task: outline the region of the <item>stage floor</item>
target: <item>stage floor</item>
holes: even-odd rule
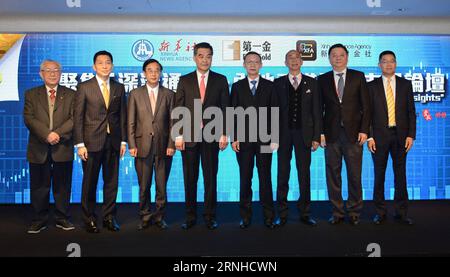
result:
[[[206,228],[201,218],[195,227],[187,231],[180,229],[184,219],[184,203],[169,203],[167,210],[166,221],[169,225],[169,229],[162,231],[153,226],[143,231],[137,231],[139,221],[137,204],[120,204],[118,208],[118,219],[121,225],[121,232],[112,233],[104,229],[98,234],[87,234],[82,225],[80,205],[72,205],[72,221],[76,226],[76,230],[67,232],[56,228],[52,218],[47,229],[38,234],[31,235],[26,233],[31,217],[31,209],[29,205],[0,205],[0,256],[65,256],[69,254],[66,250],[68,243],[79,243],[81,250],[81,256],[278,256],[368,256],[367,245],[371,243],[378,243],[381,248],[381,256],[450,256],[450,201],[411,201],[409,214],[416,224],[412,226],[404,226],[393,221],[392,214],[392,203],[388,201],[388,207],[391,214],[384,225],[377,226],[372,224],[373,204],[366,200],[360,226],[351,226],[346,223],[336,226],[329,225],[327,221],[330,215],[331,208],[329,202],[313,202],[312,213],[319,223],[315,228],[301,224],[298,220],[298,213],[294,203],[290,203],[289,223],[283,227],[269,230],[262,223],[262,213],[258,203],[254,203],[253,222],[249,229],[243,230],[239,229],[239,211],[237,203],[219,203],[217,217],[219,229],[211,231]],[[201,204],[197,213],[201,216]]]

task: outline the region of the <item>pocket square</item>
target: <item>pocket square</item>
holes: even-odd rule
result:
[[[311,93],[311,90],[309,89],[305,92],[306,94]]]

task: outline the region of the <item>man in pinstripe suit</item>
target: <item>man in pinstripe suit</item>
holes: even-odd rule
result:
[[[126,150],[126,100],[124,86],[109,77],[113,67],[113,58],[110,52],[100,51],[95,54],[93,68],[96,73],[95,77],[79,85],[76,93],[74,111],[74,142],[78,149],[77,153],[82,160],[83,174],[82,189],[82,209],[87,232],[94,233],[99,232],[96,222],[95,208],[97,183],[100,170],[102,167],[104,185],[103,190],[103,226],[112,231],[119,231],[119,226],[116,220],[116,200],[118,188],[118,180],[119,158],[123,156]]]

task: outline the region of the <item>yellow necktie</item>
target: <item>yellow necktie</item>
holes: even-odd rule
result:
[[[107,86],[106,82],[103,82],[102,87],[102,93],[105,103],[106,109],[108,109],[109,105],[110,94],[108,89]],[[107,133],[110,134],[110,131],[109,124],[107,121]]]
[[[395,102],[393,92],[391,85],[391,80],[392,79],[388,78],[388,82],[387,89],[386,94],[387,92],[387,97],[388,117],[388,125],[390,126],[394,126],[396,125],[395,112]]]

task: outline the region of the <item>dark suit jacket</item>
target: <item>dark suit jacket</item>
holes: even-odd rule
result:
[[[245,110],[250,107],[255,107],[257,115],[257,122],[250,121],[247,115],[245,118],[245,130],[240,131],[245,131],[245,141],[239,141],[240,150],[244,150],[250,147],[250,135],[249,137],[250,124],[255,125],[256,137],[256,143],[265,145],[270,144],[270,141],[262,143],[259,136],[259,113],[258,108],[267,107],[267,134],[270,134],[272,129],[271,126],[270,107],[278,107],[276,95],[273,91],[273,82],[260,77],[255,96],[252,95],[250,88],[248,77],[234,83],[232,86],[231,95],[231,106],[235,108],[237,107],[241,107]],[[237,119],[235,116],[234,133],[231,139],[234,142],[239,140],[238,137],[239,133]],[[262,123],[266,125],[266,122]]]
[[[347,69],[345,80],[344,92],[342,104],[340,104],[337,93],[337,89],[334,80],[333,71],[330,71],[318,77],[319,88],[320,90],[324,113],[323,128],[323,132],[326,138],[326,141],[332,143],[337,141],[339,137],[339,132],[342,120],[345,132],[349,141],[353,143],[357,141],[358,137],[358,133],[364,133],[369,135],[370,115],[371,117],[370,106],[370,100],[365,77],[363,72]]]
[[[302,74],[301,99],[301,108],[303,141],[306,146],[311,146],[313,140],[319,142],[322,128],[322,111],[320,103],[320,97],[317,82],[316,80],[306,75]],[[282,140],[284,134],[289,133],[289,89],[290,83],[288,75],[286,75],[276,79],[274,82],[274,90],[276,94],[280,108],[280,137]]]
[[[194,126],[200,124],[200,122],[194,124],[194,100],[196,99],[200,100],[200,93],[196,71],[190,73],[180,77],[180,79],[175,96],[175,107],[185,107],[191,112],[191,142],[187,142],[187,134],[182,130],[183,137],[186,142],[186,147],[191,147],[195,146],[194,137]],[[225,76],[214,72],[210,70],[209,73],[206,90],[204,102],[202,106],[203,111],[210,107],[217,107],[222,110],[223,115],[223,129],[222,134],[218,134],[218,136],[222,135],[226,135],[226,107],[229,106],[229,88],[227,80]],[[205,126],[213,119],[203,119],[203,126]],[[174,124],[180,121],[175,119]]]
[[[47,137],[51,131],[49,127],[50,122],[49,118],[48,97],[45,85],[30,89],[25,92],[24,121],[26,126],[29,130],[29,138],[27,150],[27,160],[31,163],[43,164],[47,159],[49,145],[47,141]],[[74,155],[72,135],[73,125],[73,109],[74,91],[68,88],[59,85],[56,93],[55,106],[53,114],[53,131],[57,133],[60,137],[60,142],[51,147],[51,151],[52,159],[56,162],[72,161]]]
[[[403,78],[396,76],[395,107],[395,114],[398,139],[400,143],[403,143],[408,136],[415,139],[416,133],[416,114],[412,86],[411,82]],[[389,139],[388,122],[388,113],[387,102],[382,77],[380,77],[368,83],[370,99],[371,99],[372,111],[371,131],[370,136],[374,138],[376,143],[387,143],[386,139]]]
[[[165,157],[167,147],[175,149],[174,142],[170,135],[172,125],[171,114],[174,104],[174,92],[162,86],[159,86],[157,99],[156,100],[155,114],[153,116],[148,91],[146,84],[131,91],[128,102],[128,145],[130,149],[137,148],[137,156],[141,158],[147,157],[152,145],[153,140],[154,153],[159,156]]]
[[[107,122],[109,123],[112,145],[115,150],[119,151],[122,140],[126,142],[126,99],[124,86],[110,78],[110,101],[108,111],[106,108],[100,87],[95,77],[78,85],[75,98],[74,115],[74,141],[75,145],[83,142],[89,152],[96,152],[102,150],[106,139],[107,131]]]

